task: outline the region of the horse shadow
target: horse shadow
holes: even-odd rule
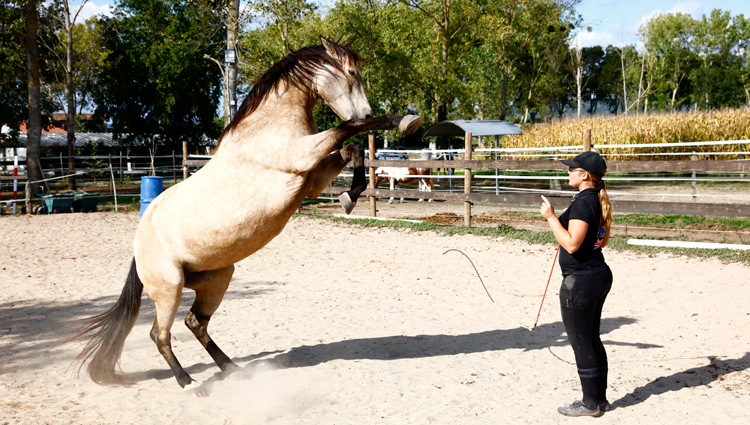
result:
[[[271,358],[259,358],[255,355],[234,359],[238,362],[250,361],[246,368],[255,367],[257,362],[264,362],[280,368],[310,367],[333,360],[380,360],[384,361],[467,354],[514,349],[521,349],[525,352],[569,345],[562,322],[559,321],[538,326],[533,333],[526,328],[499,329],[460,335],[447,335],[443,334],[410,336],[402,335],[382,337],[350,339],[340,341],[295,347]],[[609,332],[623,325],[635,323],[635,319],[624,317],[602,319],[602,329]],[[660,348],[661,346],[652,344],[621,342],[607,342],[608,345],[627,345],[642,348]]]
[[[334,342],[300,346],[282,351],[255,353],[247,356],[232,358],[237,363],[249,362],[241,369],[240,378],[251,378],[257,369],[267,367],[283,369],[302,367],[311,367],[333,360],[374,360],[387,361],[445,356],[512,349],[521,349],[525,352],[544,349],[555,346],[568,346],[562,321],[539,325],[532,334],[527,328],[500,329],[460,335],[447,335],[443,334],[407,336],[401,335],[382,337],[350,339]],[[635,319],[627,317],[602,319],[602,333],[605,334],[624,325],[636,323]],[[172,378],[171,372],[167,369],[163,371],[153,370],[129,376],[137,380],[138,377],[163,379]],[[215,382],[221,381],[232,375],[222,372],[217,372],[201,384],[209,393]],[[634,346],[642,349],[661,348],[662,346],[653,344],[607,341],[606,345]],[[185,369],[190,373],[203,371],[214,365],[210,364],[194,364]]]
[[[102,313],[113,306],[119,297],[119,293],[88,300],[59,301],[55,300],[16,300],[5,302],[0,307],[0,341],[8,341],[8,343],[0,343],[0,373],[9,373],[16,370],[38,368],[53,362],[72,361],[73,357],[61,356],[53,350],[58,346],[70,348],[77,344],[61,345],[66,339],[75,335],[77,327],[82,324],[81,319],[91,317]],[[225,295],[224,300],[237,299],[250,299],[260,297],[274,290],[274,286],[285,284],[281,282],[248,281],[239,281]],[[155,315],[154,305],[144,292],[136,325],[149,325],[153,322]],[[195,298],[194,291],[187,290],[183,294],[183,298],[177,317],[185,317]],[[167,369],[170,378],[172,373]]]
[[[708,356],[709,365],[692,368],[669,375],[656,378],[643,386],[637,387],[631,392],[611,404],[613,409],[630,407],[644,402],[652,396],[659,395],[673,391],[679,391],[685,388],[691,388],[703,386],[709,386],[712,382],[723,380],[723,375],[734,372],[750,369],[750,351],[743,356],[736,359],[719,360],[716,356]]]

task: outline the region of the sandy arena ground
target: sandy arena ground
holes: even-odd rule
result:
[[[209,327],[213,337],[245,372],[224,377],[182,322],[194,295],[187,290],[173,330],[173,349],[183,365],[211,394],[203,399],[186,397],[148,336],[155,309],[145,295],[137,324],[127,340],[121,362],[124,373],[136,383],[129,388],[100,386],[68,366],[80,349],[75,345],[51,348],[67,336],[74,320],[105,312],[120,294],[132,254],[132,239],[139,219],[136,213],[99,213],[0,218],[0,230],[7,240],[0,250],[0,424],[500,424],[588,422],[588,418],[571,419],[560,416],[555,409],[580,397],[577,373],[558,311],[559,268],[555,272],[537,329],[532,333],[505,317],[489,300],[468,260],[450,248],[462,250],[472,259],[501,310],[526,327],[533,324],[552,261],[555,247],[471,236],[447,237],[429,233],[363,228],[305,218],[292,219],[284,232],[264,249],[239,263],[230,289]],[[596,421],[600,424],[742,424],[750,420],[750,343],[746,332],[750,324],[750,270],[745,266],[662,255],[641,256],[604,250],[616,278],[603,315],[603,336],[610,358],[610,400],[615,409]]]

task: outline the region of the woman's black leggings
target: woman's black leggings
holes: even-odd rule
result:
[[[560,298],[562,318],[569,340],[574,351],[579,377],[581,381],[583,393],[583,402],[589,409],[595,409],[598,404],[606,402],[606,394],[608,366],[606,352],[600,338],[600,327],[601,315],[604,302],[611,288],[613,279],[611,270],[591,274],[579,275],[570,274],[564,277],[560,292]]]

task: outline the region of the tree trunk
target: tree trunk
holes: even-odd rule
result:
[[[450,9],[450,0],[444,0],[443,5],[442,24],[440,29],[442,38],[441,43],[441,62],[440,79],[441,87],[444,89],[447,83],[447,71],[450,47],[449,23],[450,21],[449,15]],[[447,120],[448,103],[444,98],[439,99],[438,114],[438,122]]]
[[[65,17],[65,28],[67,33],[66,46],[66,81],[67,113],[67,137],[68,159],[68,169],[74,175],[75,165],[74,149],[75,143],[75,88],[73,80],[73,23],[70,18],[70,12],[66,1],[64,13]],[[76,190],[76,179],[72,176],[68,178],[70,190]]]
[[[499,120],[506,120],[506,117],[509,106],[508,93],[508,86],[509,76],[508,67],[504,65],[503,78],[501,85],[501,106]]]
[[[447,120],[447,104],[445,103],[441,103],[438,107],[438,122]]]
[[[582,73],[583,69],[579,61],[579,63],[576,69],[576,73],[577,95],[577,117],[579,121],[581,119],[582,97]]]
[[[640,107],[640,101],[643,95],[642,94],[642,86],[644,71],[645,57],[645,53],[642,58],[642,66],[639,81],[638,94],[636,111],[636,115],[637,117]]]
[[[225,128],[235,116],[237,109],[236,89],[237,81],[237,63],[238,59],[237,50],[239,11],[239,0],[232,0],[229,10],[227,28],[227,49],[235,50],[235,63],[225,65],[226,69],[225,73],[226,77],[226,92],[224,93],[225,111]]]
[[[627,116],[627,111],[625,108],[628,102],[627,97],[626,80],[626,76],[624,58],[624,48],[621,48],[620,56],[621,56],[622,77],[623,79],[623,111]]]
[[[29,183],[42,179],[41,167],[39,161],[40,153],[41,129],[41,95],[38,44],[38,19],[37,0],[27,0],[26,5],[26,35],[25,44],[27,60],[28,90],[28,103],[29,115],[27,131],[26,169]],[[32,193],[36,192],[32,189]]]

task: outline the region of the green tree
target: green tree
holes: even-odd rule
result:
[[[108,51],[101,65],[102,72],[96,95],[97,115],[112,118],[115,136],[127,142],[148,142],[165,144],[168,150],[178,149],[182,141],[187,141],[192,147],[205,144],[205,137],[218,137],[214,119],[220,93],[220,75],[215,66],[203,58],[224,46],[221,17],[205,6],[173,0],[123,0],[114,11],[114,17],[105,20],[104,47]]]
[[[605,61],[605,50],[600,46],[593,46],[582,49],[582,60],[584,64],[583,73],[583,79],[586,83],[583,88],[582,93],[583,100],[588,104],[588,108],[587,112],[591,115],[596,115],[598,104],[604,100],[606,96],[603,91],[601,83],[604,63]]]
[[[625,111],[623,94],[621,58],[619,49],[609,44],[605,50],[604,58],[601,67],[601,72],[598,85],[599,93],[598,99],[606,105],[610,112],[616,115],[620,111]]]
[[[549,106],[548,119],[551,121],[555,113],[560,119],[571,104],[575,90],[575,82],[566,65],[569,53],[568,42],[571,35],[571,31],[577,26],[574,22],[570,20],[553,23],[548,26],[547,32],[550,37],[548,45],[549,66],[544,76],[545,94],[546,102]]]
[[[708,16],[704,15],[702,19],[695,26],[694,48],[700,59],[699,66],[690,73],[689,77],[693,85],[693,101],[704,108],[736,107],[745,103],[747,98],[743,88],[739,84],[743,79],[743,58],[740,50],[742,29],[746,23],[742,15],[732,18],[729,12],[716,9]]]
[[[76,31],[76,20],[88,0],[81,0],[77,6],[73,6],[69,0],[54,0],[50,16],[56,24],[56,35],[59,48],[49,47],[55,60],[52,68],[57,68],[60,72],[57,80],[48,85],[55,93],[50,93],[54,101],[56,97],[62,100],[56,106],[57,110],[65,111],[67,124],[68,169],[72,172],[75,168],[75,147],[77,90],[79,62],[77,57],[94,53],[96,50],[89,52],[73,49],[76,44],[76,34],[82,31]],[[76,190],[76,177],[69,177],[69,189]]]
[[[25,24],[25,12],[19,3],[4,2],[0,4],[0,125],[5,125],[16,131],[8,134],[0,133],[0,142],[15,141],[21,123],[27,119],[28,115],[27,103],[28,95],[28,87],[26,83],[26,57],[24,48]]]
[[[640,28],[639,33],[641,39],[648,52],[657,57],[656,73],[664,76],[656,82],[655,91],[657,95],[668,95],[669,109],[674,111],[683,102],[688,99],[682,98],[678,100],[678,94],[686,79],[695,56],[691,49],[695,32],[696,22],[690,15],[679,13],[658,15],[650,20]],[[657,101],[663,108],[665,101],[657,97]]]
[[[744,89],[746,100],[746,105],[750,108],[750,17],[745,18],[742,14],[735,18],[738,32],[739,34],[739,44],[738,49],[741,54],[741,72],[740,81]]]
[[[23,41],[24,49],[26,53],[28,97],[28,113],[26,159],[26,169],[29,182],[42,179],[42,172],[40,160],[40,152],[42,121],[42,108],[41,79],[39,53],[39,5],[37,0],[29,0],[23,3],[25,14],[25,37]]]
[[[556,49],[550,48],[550,44],[562,45],[567,40],[549,29],[559,28],[562,21],[565,35],[569,34],[569,21],[575,18],[572,8],[579,0],[563,1],[543,1],[531,2],[523,0],[505,0],[485,18],[486,25],[482,29],[487,41],[483,49],[488,50],[487,54],[477,57],[477,66],[483,68],[476,76],[477,80],[486,82],[479,92],[488,98],[496,101],[494,111],[489,116],[506,119],[512,108],[519,109],[523,106],[525,118],[529,101],[533,97],[542,74],[546,72],[552,61],[551,57],[557,53]],[[522,70],[528,73],[524,76]]]

